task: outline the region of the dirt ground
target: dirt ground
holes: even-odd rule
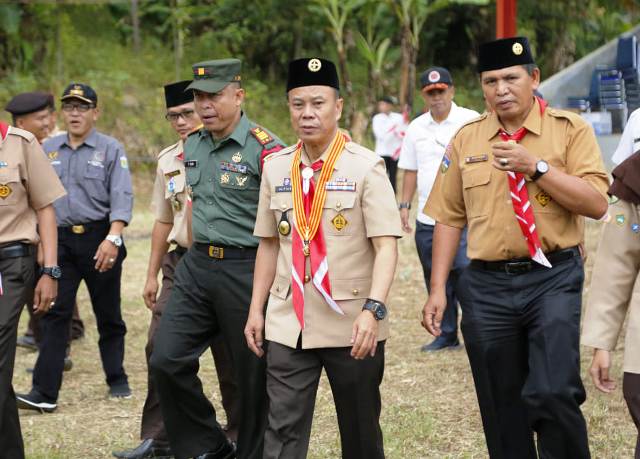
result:
[[[419,352],[419,347],[430,339],[419,323],[420,310],[427,295],[412,235],[399,241],[400,257],[395,282],[388,302],[392,335],[387,344],[385,377],[382,387],[383,408],[381,421],[384,434],[386,456],[391,459],[446,458],[482,458],[487,456],[471,373],[464,349],[428,354]],[[27,457],[31,459],[109,458],[112,451],[135,446],[139,440],[141,409],[146,395],[146,370],[144,348],[150,315],[141,298],[150,244],[149,236],[152,220],[145,195],[151,187],[151,179],[146,176],[136,179],[136,210],[132,224],[126,231],[127,259],[124,265],[122,294],[124,315],[127,326],[125,365],[133,392],[132,399],[116,401],[108,399],[97,346],[98,337],[87,293],[83,285],[79,295],[80,311],[86,327],[86,337],[72,345],[74,369],[65,375],[56,413],[43,415],[25,410],[20,413]],[[635,430],[621,395],[622,340],[615,354],[613,373],[620,386],[613,395],[605,395],[596,391],[586,373],[591,357],[591,349],[582,348],[583,379],[589,396],[583,408],[588,424],[593,458],[632,458],[635,441]],[[315,459],[340,458],[339,435],[329,386],[324,376],[318,394],[309,457]],[[33,366],[37,354],[18,349],[14,377],[15,392],[28,391],[31,377],[25,370]],[[222,414],[217,382],[211,357],[208,353],[202,356],[201,376],[206,392]],[[587,229],[587,249],[594,256],[601,224],[590,222]],[[588,294],[589,274],[594,260],[588,259],[585,298]],[[26,326],[26,311],[19,326],[22,333]]]

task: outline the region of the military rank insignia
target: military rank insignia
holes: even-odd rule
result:
[[[58,151],[52,151],[47,154],[48,159],[53,160],[57,159],[58,157]]]
[[[343,213],[338,213],[331,221],[334,227],[337,231],[341,231],[347,226],[348,222],[342,214]]]
[[[546,207],[548,204],[552,199],[552,197],[547,193],[543,190],[542,190],[536,194],[535,197],[538,202],[542,207]]]
[[[235,155],[232,156],[232,160],[234,163],[238,163],[242,161],[242,155],[240,151],[237,152],[233,154]]]
[[[236,185],[240,187],[244,187],[248,178],[248,176],[235,176],[236,184]]]
[[[226,173],[225,171],[225,173],[221,175],[220,182],[222,184],[228,184],[230,181],[230,177],[229,173]]]
[[[623,226],[625,221],[625,215],[623,214],[618,214],[615,216],[616,224],[619,226]]]
[[[220,170],[225,171],[239,173],[246,174],[248,169],[247,165],[241,164],[235,164],[227,162],[221,162],[220,165]],[[235,161],[235,154],[233,159],[236,163],[240,161]],[[241,154],[240,157],[241,159]]]
[[[11,187],[7,184],[0,184],[0,198],[4,200],[5,199],[12,193],[12,191]]]
[[[272,141],[273,141],[273,139],[263,128],[259,127],[256,127],[250,130],[250,131],[255,138],[257,139],[260,144],[264,146],[265,145]]]

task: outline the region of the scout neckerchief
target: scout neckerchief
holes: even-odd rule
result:
[[[542,250],[535,223],[535,218],[525,183],[524,173],[508,171],[508,181],[514,212],[522,232],[527,242],[529,252],[532,259],[538,263],[549,268],[552,267]],[[499,134],[502,140],[506,142],[511,141],[519,142],[528,132],[525,127],[522,127],[513,134],[508,134],[504,129],[500,129]],[[540,106],[540,114],[542,115],[546,107],[546,101],[536,97]]]
[[[9,125],[6,124],[0,121],[0,136],[2,141],[4,141],[8,135]]]
[[[313,285],[321,294],[330,307],[339,314],[345,314],[331,295],[331,288],[328,273],[328,262],[326,246],[321,225],[321,219],[326,196],[326,184],[333,172],[335,164],[346,143],[344,135],[338,132],[329,147],[326,162],[320,160],[315,162],[311,167],[305,167],[301,162],[302,142],[298,142],[291,168],[291,178],[296,231],[292,235],[292,258],[293,262],[292,273],[293,307],[300,325],[304,330],[304,282],[306,256],[310,256],[310,266]],[[313,177],[313,172],[321,170],[317,186]]]

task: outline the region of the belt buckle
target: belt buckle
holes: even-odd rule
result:
[[[71,227],[71,231],[75,234],[84,234],[86,230],[85,229],[84,225],[74,225]]]
[[[520,274],[530,272],[532,268],[532,262],[528,261],[523,261],[519,262],[513,262],[505,263],[505,272],[508,274]]]
[[[223,259],[224,257],[224,248],[210,245],[208,248],[208,255],[212,258]]]

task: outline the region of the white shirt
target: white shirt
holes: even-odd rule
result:
[[[374,115],[372,122],[372,128],[375,139],[375,152],[382,157],[393,157],[397,159],[399,154],[406,127],[403,116],[399,113],[391,112],[389,114],[381,113]]]
[[[640,150],[640,108],[633,111],[628,120],[617,148],[612,157],[612,161],[617,165],[621,163],[630,156],[637,151]]]
[[[402,145],[398,167],[407,170],[417,171],[418,205],[420,209],[417,216],[418,221],[425,224],[435,225],[435,220],[422,212],[431,191],[447,145],[460,127],[470,120],[480,116],[476,111],[457,106],[453,101],[452,106],[447,119],[438,124],[428,112],[412,121],[407,129]]]

